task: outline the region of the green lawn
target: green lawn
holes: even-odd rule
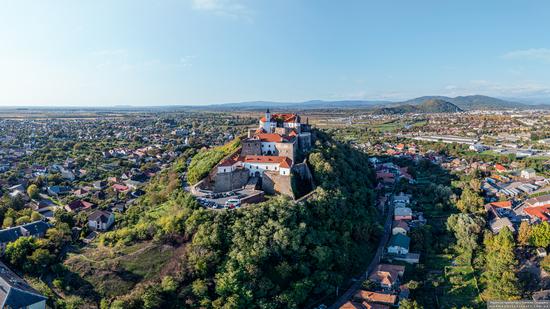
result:
[[[482,303],[482,302],[479,296],[479,290],[477,285],[477,281],[475,277],[474,270],[471,266],[447,266],[445,269],[445,285],[443,290],[443,294],[439,296],[439,303],[441,308],[450,308],[467,306],[472,307],[479,307]]]

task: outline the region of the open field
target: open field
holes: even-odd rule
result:
[[[119,248],[117,250],[97,244],[92,244],[78,254],[71,254],[65,262],[65,264],[69,270],[76,273],[83,279],[92,284],[98,293],[109,297],[126,294],[139,282],[159,278],[163,273],[163,269],[174,255],[178,248],[166,245],[158,245],[151,242],[144,242],[142,243],[137,243],[131,246]]]

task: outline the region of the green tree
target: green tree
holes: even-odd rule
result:
[[[550,244],[550,225],[549,223],[545,221],[532,227],[531,233],[530,242],[533,246],[542,247],[548,247]]]
[[[474,215],[462,213],[453,214],[447,218],[447,226],[448,230],[452,231],[457,241],[455,247],[460,254],[465,254],[467,259],[470,260],[473,250],[477,249],[479,245],[478,242],[479,236],[486,222],[481,217]]]
[[[518,289],[519,284],[516,275],[515,270],[517,262],[514,253],[514,241],[512,233],[509,229],[503,228],[496,237],[489,233],[487,233],[484,240],[485,250],[485,269],[482,275],[482,280],[485,285],[485,289],[482,294],[485,300],[515,300],[519,299],[520,292]]]
[[[20,267],[27,261],[27,256],[31,254],[36,247],[36,239],[32,237],[19,237],[18,239],[10,243],[6,246],[5,255],[9,262],[13,265]]]
[[[14,226],[14,221],[12,217],[5,217],[3,221],[2,228],[8,228]]]
[[[22,216],[18,218],[17,217],[16,224],[17,225],[22,225],[28,223],[32,222],[31,221],[29,216]]]
[[[38,199],[39,197],[39,189],[37,185],[35,184],[31,184],[27,189],[27,193],[30,198],[34,199]]]
[[[469,187],[466,187],[462,192],[460,199],[457,203],[457,207],[461,212],[466,213],[474,213],[481,212],[483,208],[484,202],[483,197],[480,196],[480,194],[474,191]]]
[[[399,302],[399,308],[402,309],[423,309],[423,307],[422,306],[418,304],[416,300],[412,300],[404,299]]]

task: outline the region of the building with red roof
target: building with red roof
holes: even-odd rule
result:
[[[74,200],[74,201],[65,206],[65,209],[70,212],[76,212],[81,210],[85,210],[93,208],[95,205],[92,203],[82,200]]]

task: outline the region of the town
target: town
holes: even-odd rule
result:
[[[328,167],[315,157],[328,133],[352,151],[367,155],[361,164],[372,171],[372,220],[378,227],[369,244],[372,251],[351,269],[364,269],[338,284],[336,291],[325,294],[324,301],[308,303],[309,307],[330,308],[454,307],[465,305],[477,308],[493,297],[500,300],[503,295],[497,286],[490,291],[491,280],[477,257],[491,254],[487,241],[494,239],[511,242],[512,259],[495,263],[495,267],[507,267],[517,288],[506,299],[546,300],[550,296],[546,270],[550,271],[549,245],[550,179],[544,133],[520,133],[512,118],[519,111],[455,114],[406,114],[384,118],[368,112],[343,126],[335,123],[343,114],[327,114],[317,111],[271,113],[269,107],[264,113],[205,113],[199,112],[116,114],[81,118],[78,113],[67,119],[52,115],[38,119],[7,117],[0,121],[3,132],[1,157],[2,225],[0,246],[7,271],[25,285],[29,301],[40,306],[59,297],[66,304],[91,305],[94,301],[81,296],[63,296],[72,285],[67,280],[88,267],[87,260],[101,261],[110,249],[120,250],[137,241],[139,251],[165,247],[166,253],[145,253],[153,259],[175,257],[178,245],[146,240],[160,236],[133,236],[133,221],[159,230],[144,221],[149,218],[163,224],[164,209],[152,217],[156,208],[170,202],[170,191],[190,193],[201,209],[221,214],[258,207],[279,198],[288,199],[297,205],[314,201],[326,184],[318,172]],[[39,293],[36,278],[27,283],[21,276],[41,273],[39,264],[64,265],[57,277],[49,275]],[[442,116],[482,123],[479,127],[461,126],[462,120],[450,121],[446,131],[439,129]],[[509,130],[501,129],[490,142],[486,135],[496,123],[510,123]],[[100,277],[76,289],[96,293],[93,285],[109,279]],[[546,129],[545,117],[533,116],[528,118]],[[120,284],[130,284],[132,280],[119,278]],[[518,136],[513,145],[511,136]],[[6,289],[15,288],[7,282]],[[531,152],[522,156],[519,151]]]
[[[257,309],[435,309],[550,308],[550,44],[548,39],[550,1],[522,1],[313,1],[192,0],[176,1],[40,1],[2,1],[0,18],[0,309]]]

